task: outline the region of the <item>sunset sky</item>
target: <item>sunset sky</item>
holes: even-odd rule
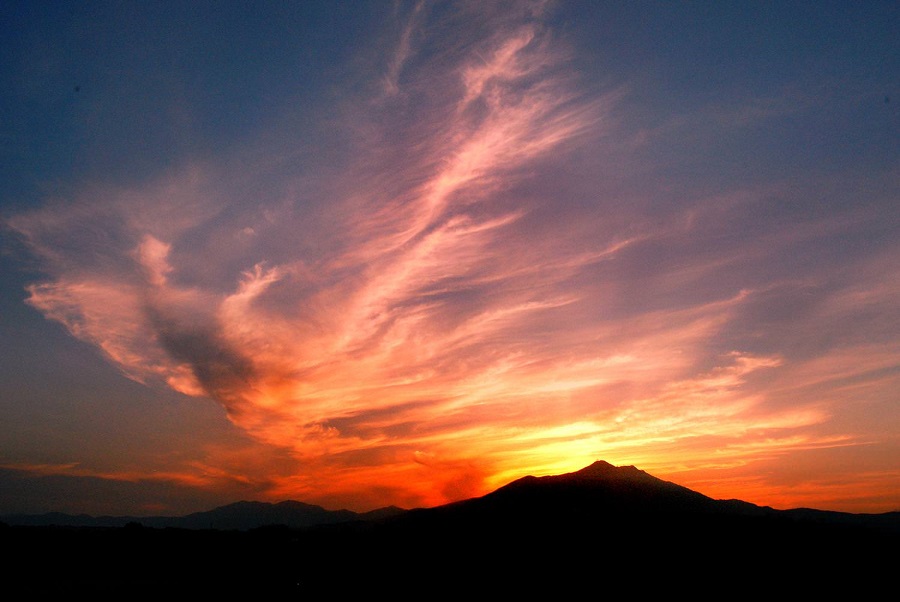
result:
[[[389,2],[10,2],[0,6],[0,513],[59,511],[123,515],[185,514],[240,500],[298,500],[336,510],[431,506],[484,494],[521,476],[569,473],[598,460],[631,466],[718,499],[737,498],[760,505],[865,512],[900,510],[900,9],[896,2]]]

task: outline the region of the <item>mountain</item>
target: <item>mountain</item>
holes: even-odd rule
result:
[[[557,531],[564,527],[585,530],[600,530],[608,534],[626,527],[631,532],[648,529],[681,530],[726,522],[757,525],[775,524],[780,528],[830,527],[842,531],[858,531],[867,535],[900,535],[900,512],[877,514],[858,514],[806,509],[778,510],[738,500],[717,500],[671,482],[657,478],[632,466],[616,467],[604,461],[598,461],[574,473],[541,477],[525,476],[483,496],[428,509],[415,509],[398,516],[393,522],[428,522],[453,524],[454,529],[476,527],[490,531],[524,528]]]
[[[499,597],[547,595],[563,599],[593,595],[674,596],[680,591],[696,596],[722,598],[782,595],[867,597],[894,585],[900,540],[900,513],[861,515],[822,511],[782,511],[737,500],[716,500],[676,484],[652,476],[632,466],[618,467],[599,461],[579,471],[555,476],[521,478],[484,496],[433,508],[411,510],[385,520],[314,529],[332,535],[319,540],[325,550],[331,541],[364,582],[378,589],[390,590],[398,567],[418,583],[437,584],[459,596],[474,591]],[[322,583],[338,578],[321,566]]]
[[[737,500],[716,500],[676,484],[652,476],[632,466],[616,467],[601,460],[579,471],[561,475],[521,478],[483,496],[437,507],[406,510],[391,508],[364,514],[329,510],[299,502],[273,504],[242,502],[156,524],[145,517],[119,528],[18,527],[9,521],[0,534],[6,548],[15,551],[5,573],[36,594],[95,593],[99,590],[160,596],[167,592],[296,599],[304,596],[336,598],[379,594],[399,598],[461,597],[498,598],[545,596],[560,599],[589,596],[670,596],[687,594],[702,598],[780,596],[872,598],[894,585],[900,537],[900,513],[862,515],[804,509],[782,511]],[[59,526],[64,515],[53,515]]]
[[[396,507],[387,507],[364,513],[358,513],[345,509],[333,511],[319,506],[291,500],[275,503],[269,503],[253,501],[242,501],[209,510],[181,516],[153,516],[145,517],[123,516],[102,516],[96,517],[84,514],[72,515],[55,512],[33,515],[21,514],[2,516],[0,522],[15,526],[47,526],[70,527],[113,528],[135,525],[156,528],[243,530],[265,527],[282,526],[297,529],[316,526],[387,517],[405,511]]]

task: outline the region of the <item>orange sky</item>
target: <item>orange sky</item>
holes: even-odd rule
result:
[[[820,99],[799,89],[801,73],[786,68],[744,80],[698,58],[687,20],[674,23],[675,54],[653,54],[652,40],[638,36],[655,60],[649,70],[636,53],[620,72],[602,67],[627,49],[625,29],[604,44],[580,18],[602,23],[606,8],[528,2],[508,11],[404,2],[375,21],[357,48],[316,85],[328,91],[292,110],[290,95],[255,128],[220,143],[176,153],[168,163],[137,176],[112,176],[117,164],[87,168],[58,192],[6,213],[5,225],[38,273],[22,285],[20,314],[65,328],[72,350],[116,370],[91,390],[77,371],[24,367],[19,374],[51,372],[72,398],[67,406],[39,376],[21,376],[7,388],[6,422],[35,437],[5,434],[0,464],[17,488],[75,486],[85,507],[112,486],[137,491],[121,513],[169,513],[242,499],[295,499],[336,509],[431,506],[485,493],[521,476],[573,472],[597,460],[632,466],[716,498],[737,498],[762,505],[870,512],[900,510],[900,356],[897,161],[842,163],[844,147],[822,152],[811,165],[785,150],[856,118],[897,126],[897,110],[873,115],[858,92],[868,80],[848,69],[848,90]],[[725,79],[698,100],[699,86],[663,74],[682,52],[680,69],[704,69]],[[201,113],[188,92],[177,110]],[[726,11],[716,18],[748,35]],[[42,399],[29,405],[20,381]],[[727,43],[759,44],[757,37],[739,37]]]

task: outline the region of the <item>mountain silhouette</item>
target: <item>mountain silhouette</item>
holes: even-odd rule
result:
[[[469,524],[488,530],[515,529],[523,525],[539,530],[557,531],[562,526],[592,530],[601,529],[607,533],[622,529],[626,521],[630,532],[649,529],[679,530],[730,521],[736,524],[773,525],[782,528],[833,527],[835,532],[857,532],[862,535],[883,536],[900,535],[900,512],[877,514],[858,514],[808,509],[779,510],[738,500],[717,500],[677,484],[657,478],[632,466],[616,467],[604,461],[598,461],[583,469],[567,474],[539,477],[525,476],[483,496],[428,509],[414,509],[390,519],[397,524],[416,521],[454,524],[452,528],[463,528]]]
[[[100,590],[161,596],[166,592],[296,599],[386,594],[395,598],[551,596],[558,600],[589,595],[673,595],[686,592],[701,598],[787,595],[871,597],[894,584],[900,538],[900,513],[854,514],[807,509],[777,510],[737,500],[717,500],[648,474],[632,466],[616,467],[602,460],[574,473],[542,477],[526,476],[485,495],[432,508],[386,508],[370,513],[333,511],[295,501],[278,503],[242,502],[157,523],[154,518],[140,518],[118,526],[25,526],[27,522],[7,521],[0,534],[8,550],[18,550],[8,569],[19,590],[37,594],[95,593]]]
[[[13,526],[43,526],[113,528],[134,525],[157,528],[243,530],[275,526],[283,526],[291,528],[303,528],[323,525],[381,518],[403,512],[401,508],[391,506],[364,513],[359,513],[344,509],[334,511],[315,505],[292,500],[288,500],[276,503],[270,503],[254,501],[240,501],[213,509],[180,516],[102,516],[96,517],[85,514],[72,515],[56,512],[32,515],[19,514],[0,517],[0,521]]]
[[[810,510],[782,511],[737,500],[716,500],[679,485],[652,476],[632,466],[617,467],[600,460],[578,472],[544,477],[526,476],[483,496],[433,508],[415,509],[381,520],[316,528],[323,549],[331,549],[353,567],[359,580],[378,590],[397,591],[397,567],[403,567],[407,592],[411,580],[425,588],[440,583],[444,592],[462,596],[476,592],[498,597],[546,595],[559,599],[599,595],[598,586],[609,595],[674,595],[682,589],[702,598],[704,590],[717,599],[740,595],[837,595],[840,591],[855,596],[878,591],[894,580],[900,536],[900,513],[865,515]],[[318,583],[340,581],[325,565],[317,572]]]

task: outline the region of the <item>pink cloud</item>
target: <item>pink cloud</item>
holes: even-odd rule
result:
[[[214,162],[188,166],[161,181],[131,189],[89,189],[74,201],[13,218],[10,224],[43,262],[47,279],[29,287],[29,304],[100,350],[131,379],[219,402],[231,422],[261,445],[287,455],[270,474],[248,453],[230,457],[220,452],[162,478],[198,484],[231,478],[272,496],[375,499],[375,492],[409,504],[432,504],[479,493],[525,472],[575,470],[598,458],[675,472],[669,455],[710,470],[799,449],[847,445],[851,435],[814,430],[831,416],[828,405],[807,397],[787,408],[773,403],[774,391],[758,384],[764,376],[810,390],[822,374],[847,363],[845,351],[803,361],[735,345],[714,347],[766,287],[702,288],[744,261],[818,234],[830,224],[812,224],[800,233],[773,232],[739,248],[704,244],[709,231],[724,223],[734,230],[740,214],[772,190],[750,190],[686,201],[674,219],[655,225],[632,206],[611,217],[604,203],[545,196],[528,187],[534,173],[610,133],[621,92],[585,97],[565,51],[540,23],[499,20],[491,35],[437,57],[417,56],[417,44],[427,44],[426,19],[417,13],[405,26],[375,98],[348,98],[344,112],[356,137],[339,170],[274,182],[260,176],[265,203],[234,184],[255,178],[256,169],[236,172]],[[857,286],[830,297],[819,310],[835,320],[862,304],[886,305],[898,296],[894,282],[877,287]],[[862,354],[873,371],[891,366],[881,347]],[[570,212],[566,219],[543,222],[533,216],[551,205]],[[687,290],[677,303],[656,303],[654,297]],[[539,190],[564,188],[550,176]],[[632,297],[616,295],[628,285],[641,291]],[[424,106],[408,117],[409,98]],[[605,224],[629,222],[627,233]]]

